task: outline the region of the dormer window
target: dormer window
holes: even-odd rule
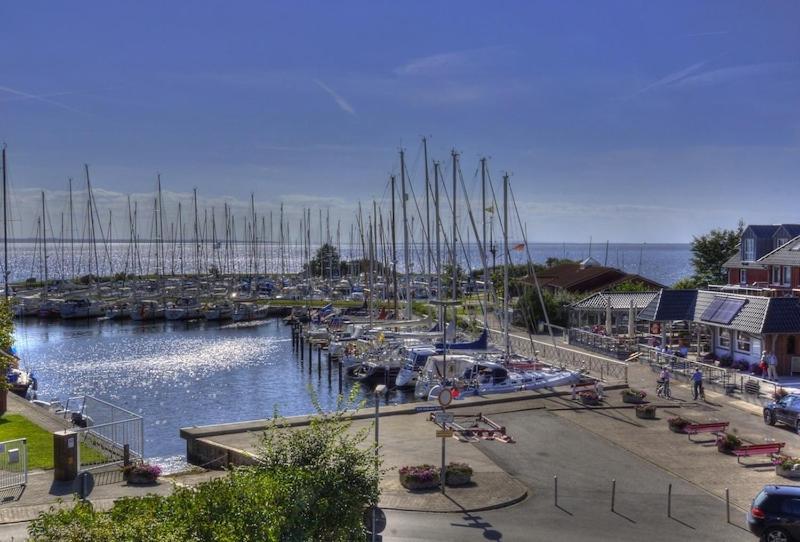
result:
[[[789,242],[789,239],[787,238],[778,238],[776,241],[775,249],[776,248],[778,248],[784,245]]]
[[[755,238],[745,238],[743,245],[743,261],[755,261]]]

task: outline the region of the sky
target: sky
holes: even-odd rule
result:
[[[151,210],[156,174],[160,172],[168,205],[188,204],[195,187],[203,210],[227,202],[243,214],[253,192],[259,213],[275,212],[282,201],[291,217],[304,208],[330,210],[334,220],[352,221],[357,204],[386,203],[388,176],[399,175],[398,149],[406,149],[409,180],[418,196],[425,193],[420,137],[428,137],[431,158],[441,161],[448,177],[451,149],[459,151],[461,172],[474,206],[479,194],[478,160],[485,156],[496,189],[506,171],[529,238],[536,241],[686,242],[713,227],[734,227],[740,217],[748,223],[800,222],[797,203],[800,156],[800,3],[789,1],[699,1],[395,2],[374,0],[341,2],[158,2],[152,1],[4,2],[0,9],[0,140],[7,144],[16,236],[32,236],[41,189],[47,190],[49,220],[64,212],[68,178],[74,178],[76,190],[85,186],[83,163],[88,163],[100,207],[112,209],[115,222],[127,220],[127,195]]]

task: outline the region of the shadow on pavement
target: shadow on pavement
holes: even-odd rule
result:
[[[481,516],[465,511],[462,519],[468,523],[451,523],[451,526],[458,527],[474,528],[483,530],[483,537],[488,540],[498,541],[502,540],[502,533],[491,527],[493,527],[488,521],[484,521]],[[460,505],[448,496],[447,497],[454,503],[464,510]]]

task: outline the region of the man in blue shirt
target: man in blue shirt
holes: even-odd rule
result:
[[[693,397],[695,401],[698,400],[699,396],[703,395],[703,376],[702,372],[698,366],[691,377],[693,385]]]

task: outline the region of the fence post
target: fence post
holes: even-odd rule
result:
[[[671,519],[671,505],[672,487],[672,483],[669,483],[668,488],[668,492],[667,513],[667,517]]]
[[[616,484],[616,480],[612,478],[612,484],[611,505],[611,511],[614,512],[615,510],[615,498]]]
[[[558,479],[557,475],[554,475],[554,504],[557,508],[558,506]]]
[[[725,488],[726,511],[726,520],[729,525],[730,523],[730,503],[729,488]]]
[[[123,465],[126,467],[130,465],[130,445],[126,442],[123,446]]]

